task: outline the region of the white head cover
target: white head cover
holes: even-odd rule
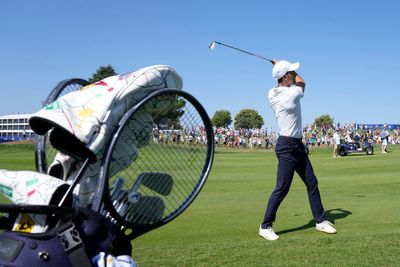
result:
[[[0,193],[2,193],[14,203],[24,205],[57,205],[67,190],[69,186],[66,182],[56,178],[44,174],[31,171],[16,171],[0,170]],[[47,215],[43,214],[19,214],[13,227],[14,232],[15,231],[34,233],[41,233],[47,230]]]
[[[290,63],[289,61],[283,60],[278,62],[274,65],[274,66],[272,70],[272,77],[276,80],[278,80],[284,76],[287,72],[291,71],[295,71],[299,68],[300,64],[301,63]]]
[[[43,135],[47,133],[50,129],[54,128],[50,136],[50,141],[55,148],[68,155],[77,158],[84,159],[88,156],[92,156],[100,151],[104,151],[104,146],[121,118],[128,110],[153,91],[166,88],[171,88],[182,89],[183,84],[181,78],[174,69],[166,65],[154,65],[127,74],[111,76],[100,81],[65,95],[42,109],[30,117],[29,122],[32,130],[37,134]]]

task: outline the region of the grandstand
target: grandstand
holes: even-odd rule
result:
[[[386,125],[390,131],[393,130],[399,130],[400,128],[400,124],[386,124],[380,123],[382,124],[356,124],[356,129],[367,130],[371,130],[375,129],[382,130],[384,127]]]
[[[10,115],[0,116],[0,142],[18,141],[23,140],[27,140],[32,139],[35,135],[28,124],[28,120],[31,114],[16,114]]]

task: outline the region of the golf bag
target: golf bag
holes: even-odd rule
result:
[[[170,87],[180,90],[182,86],[182,80],[172,68],[164,65],[155,65],[128,74],[112,76],[94,84],[83,87],[58,98],[30,117],[29,124],[35,133],[42,136],[46,135],[52,147],[58,150],[56,157],[45,173],[26,171],[0,171],[0,191],[12,201],[14,205],[0,205],[0,211],[9,215],[1,218],[0,225],[5,231],[0,234],[0,266],[93,266],[92,260],[97,261],[100,255],[132,255],[130,241],[124,233],[125,228],[110,216],[104,216],[106,212],[100,212],[103,186],[98,182],[104,155],[113,133],[122,117],[132,108],[152,92]],[[148,140],[153,124],[153,119],[143,110],[141,116],[130,124],[130,136],[116,150],[123,148],[128,150],[115,160],[109,175],[124,169],[136,159],[138,147],[145,146],[146,142],[133,137],[141,135],[147,137],[142,140]],[[92,209],[95,201],[98,209]]]
[[[0,266],[106,266],[113,261],[120,266],[136,266],[130,257],[132,251],[131,240],[169,222],[180,214],[191,204],[202,188],[211,169],[214,152],[213,132],[211,123],[203,107],[194,97],[182,90],[182,79],[171,67],[163,65],[155,65],[126,74],[113,76],[90,85],[83,79],[70,79],[60,82],[47,98],[45,107],[31,116],[29,122],[32,129],[38,136],[35,149],[36,171],[16,171],[0,170],[0,192],[14,204],[0,204],[0,227],[3,231],[0,235]]]
[[[79,208],[73,209],[66,208],[57,210],[51,207],[41,206],[25,207],[25,210],[33,208],[32,212],[53,212],[53,221],[57,216],[58,224],[45,232],[36,234],[7,230],[0,234],[0,266],[76,266],[96,266],[93,260],[98,254],[106,252],[112,255],[131,255],[131,247],[130,242],[119,228],[98,214],[88,209]],[[7,219],[3,218],[2,225],[12,224],[12,216]],[[21,206],[15,208],[21,208]]]

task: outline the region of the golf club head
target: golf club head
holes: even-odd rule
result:
[[[157,221],[162,217],[165,209],[164,201],[159,196],[145,196],[138,192],[141,185],[143,185],[149,189],[161,195],[166,196],[170,194],[173,186],[173,181],[172,176],[166,173],[154,172],[143,172],[138,177],[130,190],[122,189],[125,182],[125,179],[119,176],[113,183],[110,189],[111,193],[111,200],[118,214],[126,220],[134,220]],[[112,218],[108,212],[102,209],[101,213],[106,216]],[[111,220],[117,222],[117,220],[113,219]]]
[[[127,211],[123,215],[124,218],[129,221],[148,221],[152,222],[161,219],[164,213],[165,207],[164,201],[160,197],[154,196],[144,196],[139,199],[138,203],[129,204]]]
[[[139,183],[146,186],[150,189],[164,196],[167,196],[171,192],[173,184],[173,181],[172,176],[166,173],[154,172],[145,172],[140,174],[137,180],[141,182]]]
[[[120,176],[113,182],[113,183],[110,189],[111,195],[111,199],[114,200],[117,196],[120,191],[121,191],[122,187],[125,182],[124,178]]]
[[[116,208],[116,210],[120,216],[129,221],[134,220],[138,220],[155,221],[159,220],[162,216],[164,212],[165,206],[164,201],[160,197],[154,196],[142,196],[141,194],[132,192],[127,190],[120,190],[114,199],[113,204]],[[130,198],[135,198],[132,202]]]
[[[213,50],[215,48],[216,44],[215,40],[214,42],[213,40],[209,45],[209,49]]]

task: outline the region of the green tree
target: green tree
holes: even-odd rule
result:
[[[334,121],[334,119],[330,116],[327,114],[317,117],[314,121],[314,123],[317,127],[321,127],[333,125]]]
[[[252,109],[243,109],[235,116],[235,120],[234,123],[235,129],[246,128],[244,129],[259,128],[264,124],[264,120],[258,112]]]
[[[182,127],[180,124],[180,118],[184,115],[185,109],[186,101],[182,99],[177,99],[173,96],[168,95],[164,96],[159,96],[154,99],[150,102],[149,102],[147,110],[152,114],[154,122],[158,127],[160,129],[178,129]]]
[[[220,110],[215,112],[212,118],[212,122],[214,126],[218,127],[222,127],[227,128],[232,122],[231,114],[230,113],[228,110]]]
[[[92,77],[88,79],[89,83],[94,83],[99,81],[105,78],[116,75],[117,74],[114,69],[111,65],[106,65],[108,66],[100,66],[92,76]]]

